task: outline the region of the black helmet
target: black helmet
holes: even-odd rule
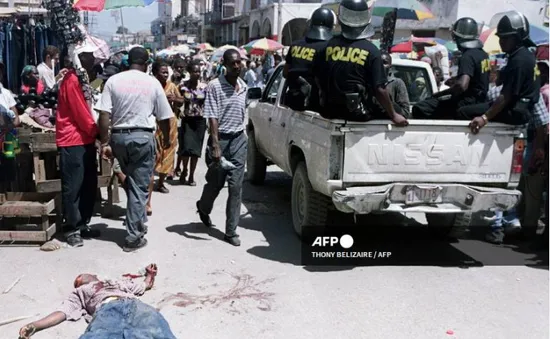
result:
[[[325,8],[317,8],[313,13],[310,19],[310,27],[306,35],[307,38],[317,40],[329,40],[332,36],[332,30],[334,26],[334,18],[335,16],[331,9]]]
[[[484,46],[479,39],[478,29],[478,25],[476,21],[472,18],[468,17],[464,17],[457,20],[454,24],[452,30],[452,38],[460,48],[466,49],[477,48],[481,48]]]
[[[338,20],[341,26],[342,37],[352,40],[358,40],[368,38],[374,34],[371,23],[371,12],[367,0],[342,0],[339,6]]]
[[[525,47],[534,47],[537,45],[529,38],[530,30],[530,26],[528,21],[526,17],[522,14],[516,11],[511,11],[505,13],[503,17],[500,20],[497,25],[496,34],[499,38],[501,37],[516,36],[518,40],[522,42]]]

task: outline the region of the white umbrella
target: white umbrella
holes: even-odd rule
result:
[[[190,54],[190,48],[188,45],[182,44],[181,45],[173,46],[169,47],[168,50],[169,49],[176,52],[178,54],[182,54],[186,55]]]
[[[242,49],[232,45],[224,45],[224,46],[217,48],[213,53],[210,58],[211,63],[212,62],[220,62],[226,50],[230,49],[234,49],[240,52],[240,55],[242,59],[248,59],[246,55],[246,51]]]
[[[169,49],[165,49],[158,52],[157,51],[157,56],[169,56],[176,55],[179,53],[177,52]]]

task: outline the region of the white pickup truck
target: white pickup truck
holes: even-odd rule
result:
[[[522,195],[516,188],[521,171],[523,148],[522,129],[503,124],[490,123],[475,136],[468,128],[469,121],[429,120],[409,120],[409,126],[403,128],[392,125],[389,120],[377,120],[366,122],[352,122],[341,120],[329,120],[312,111],[294,111],[283,104],[287,88],[281,63],[274,72],[264,90],[250,89],[247,130],[249,139],[247,166],[248,179],[255,185],[263,184],[267,165],[274,164],[293,177],[291,200],[293,223],[296,233],[300,236],[304,227],[326,225],[328,211],[333,207],[342,212],[360,214],[388,212],[425,212],[429,226],[447,227],[468,227],[473,211],[506,210],[515,206]],[[426,63],[408,60],[393,59],[393,73],[406,82],[412,104],[427,95],[431,95],[437,88],[433,73]],[[424,91],[414,87],[422,77],[426,86]]]

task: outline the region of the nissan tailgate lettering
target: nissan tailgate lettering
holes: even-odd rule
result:
[[[414,143],[406,144],[395,144],[368,144],[367,157],[369,165],[387,165],[390,163],[397,166],[402,165],[410,166],[421,165],[424,163],[428,166],[435,166],[459,164],[461,166],[469,166],[484,167],[488,165],[483,161],[483,146],[471,146],[465,147],[461,145],[427,144]]]

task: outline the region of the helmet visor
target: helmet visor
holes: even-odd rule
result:
[[[340,5],[339,10],[338,18],[341,24],[351,27],[355,28],[360,27],[364,27],[370,23],[370,13],[369,9],[361,11],[354,11]]]

